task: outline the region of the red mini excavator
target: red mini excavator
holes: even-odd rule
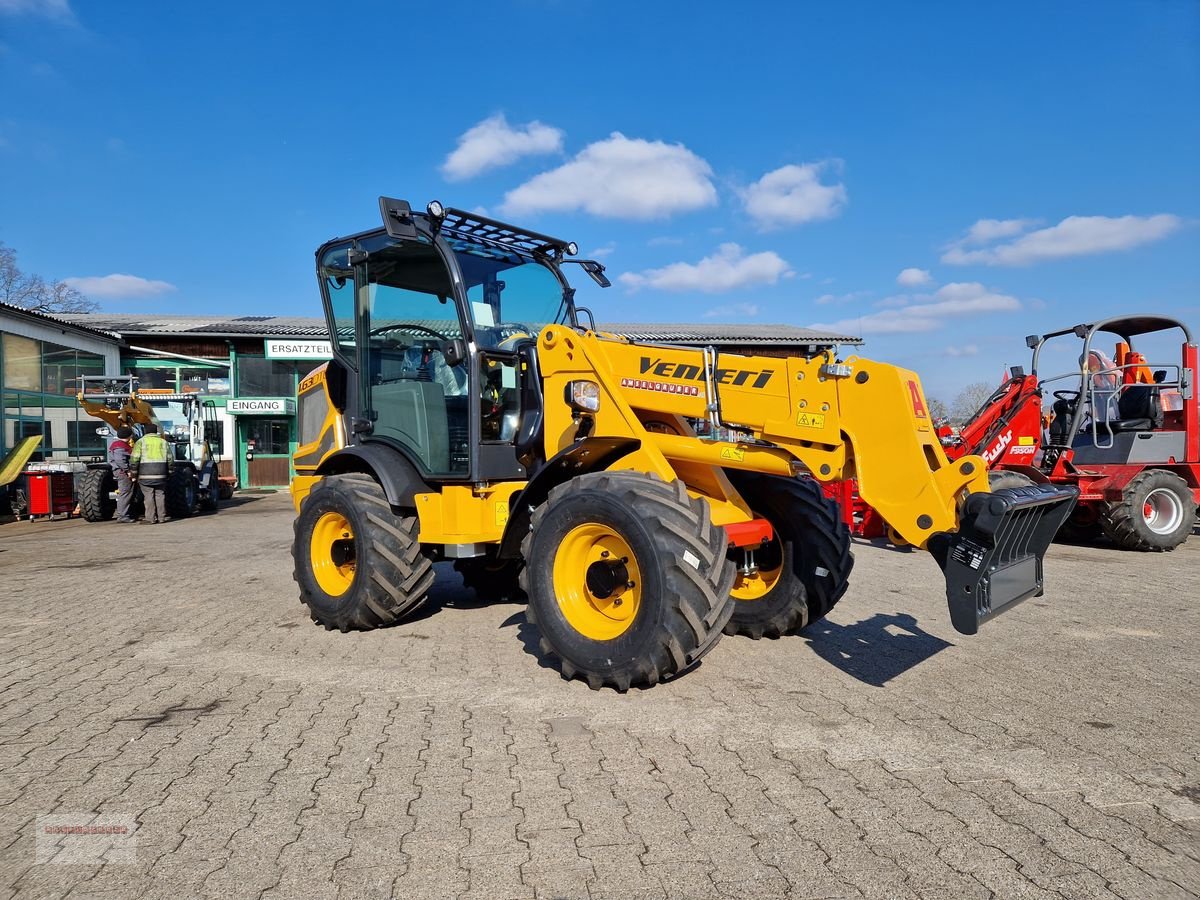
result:
[[[1200,489],[1200,403],[1196,392],[1197,346],[1186,324],[1161,315],[1135,315],[1108,319],[1025,339],[1034,356],[1030,372],[1014,366],[1005,382],[957,432],[944,422],[937,427],[948,458],[977,453],[988,461],[993,490],[1042,482],[1079,486],[1080,501],[1059,534],[1064,539],[1091,540],[1103,534],[1120,547],[1139,550],[1172,550],[1194,531]],[[852,481],[832,488],[853,531],[861,537],[895,537],[879,515],[859,499]],[[1082,341],[1077,371],[1041,378],[1038,367],[1045,343],[1069,335]],[[1175,359],[1150,361],[1134,347],[1134,339],[1176,330],[1183,332],[1180,355]],[[1100,349],[1099,334],[1115,338],[1113,358]],[[1043,399],[1049,389],[1053,400],[1048,416]]]

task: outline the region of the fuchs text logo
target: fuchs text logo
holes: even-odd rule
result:
[[[643,375],[652,373],[657,376],[688,381],[705,381],[705,374],[703,366],[664,361],[660,358],[640,357],[640,371]],[[715,381],[719,384],[750,387],[758,389],[764,388],[774,374],[773,370],[762,371],[718,368],[714,372]]]

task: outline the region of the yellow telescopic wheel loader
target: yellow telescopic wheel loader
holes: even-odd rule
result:
[[[860,493],[908,543],[930,550],[944,572],[952,622],[963,633],[1043,589],[1042,555],[1077,498],[1073,488],[1034,486],[989,493],[985,463],[973,455],[951,463],[942,451],[915,373],[862,358],[838,360],[830,351],[779,359],[625,340],[596,329],[589,311],[577,307],[563,268],[575,262],[602,287],[609,284],[600,263],[574,258],[575,244],[432,202],[419,213],[404,201],[380,198],[383,227],[324,244],[317,252],[317,273],[335,352],[298,387],[301,443],[294,457],[295,579],[314,620],[332,630],[368,629],[398,621],[422,603],[434,579],[433,562],[450,559],[483,598],[525,597],[544,652],[557,659],[563,675],[622,690],[678,675],[714,646],[723,632],[773,638],[825,616],[845,591],[852,564],[848,532],[819,483],[857,477]]]

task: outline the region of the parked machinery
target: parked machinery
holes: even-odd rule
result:
[[[209,440],[205,423],[216,423],[215,404],[198,394],[140,390],[136,376],[85,376],[76,399],[87,414],[107,424],[109,444],[114,439],[117,428],[128,425],[139,438],[145,426],[152,423],[158,425],[162,435],[175,449],[175,467],[166,489],[167,515],[177,518],[187,517],[199,510],[217,511],[220,498],[219,459]],[[85,518],[92,522],[111,519],[115,512],[117,481],[107,461],[90,463],[78,486],[80,508]]]
[[[957,430],[942,422],[937,429],[949,459],[977,453],[987,461],[993,488],[1045,483],[1077,486],[1081,492],[1077,507],[1059,532],[1063,539],[1085,541],[1105,535],[1119,547],[1136,550],[1171,550],[1186,540],[1195,527],[1200,490],[1200,431],[1196,388],[1197,346],[1186,324],[1162,315],[1141,314],[1111,318],[1025,339],[1034,356],[1029,373],[1018,366],[976,413]],[[851,527],[864,538],[888,534],[883,518],[854,492],[853,484],[834,487]],[[1072,337],[1080,342],[1070,355],[1079,365],[1068,373],[1041,377],[1040,368],[1046,343]],[[1151,335],[1177,332],[1183,337],[1176,356],[1150,359],[1134,345],[1144,344]],[[1048,391],[1052,399],[1049,410],[1043,401]],[[1101,345],[1114,347],[1112,358]]]
[[[819,485],[857,476],[863,494],[909,542],[931,550],[945,574],[952,622],[964,634],[1043,588],[1041,558],[1077,491],[1047,485],[990,493],[981,457],[948,460],[935,435],[915,373],[865,359],[838,360],[829,352],[783,359],[629,341],[597,330],[562,274],[574,244],[433,202],[420,214],[403,201],[380,198],[384,227],[327,243],[317,251],[317,266],[335,357],[299,385],[301,444],[295,456],[295,576],[313,619],[331,629],[366,629],[397,621],[423,602],[434,579],[433,561],[455,559],[472,585],[520,587],[545,652],[558,660],[563,674],[621,690],[671,677],[714,647],[723,632],[775,637],[823,617],[845,592],[851,568],[848,533]],[[707,419],[713,434],[735,433],[735,439],[701,439],[687,420]],[[601,265],[578,261],[601,286],[608,285]]]

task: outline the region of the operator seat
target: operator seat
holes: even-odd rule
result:
[[[1118,419],[1109,421],[1108,425],[1114,433],[1152,430],[1161,428],[1163,423],[1163,414],[1159,394],[1160,388],[1156,385],[1137,384],[1126,387],[1122,393],[1118,402]]]

